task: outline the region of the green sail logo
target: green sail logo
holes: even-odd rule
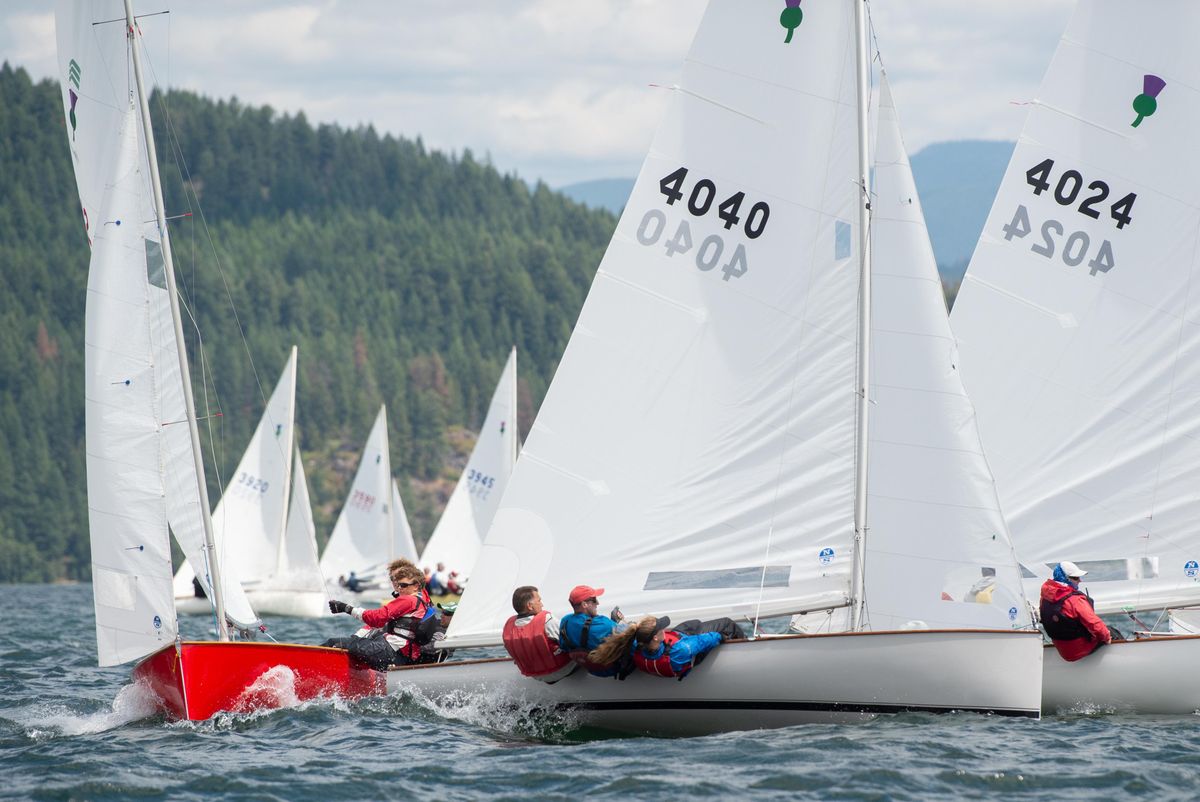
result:
[[[795,30],[801,23],[803,19],[803,13],[800,7],[801,0],[785,0],[786,6],[780,16],[780,24],[788,31],[784,42],[789,44],[792,40],[793,34]]]
[[[1134,99],[1132,106],[1138,116],[1132,124],[1134,128],[1138,127],[1144,119],[1153,115],[1157,108],[1157,97],[1166,85],[1164,80],[1155,75],[1145,74],[1143,80],[1143,92]]]
[[[69,83],[74,85],[75,89],[68,89],[69,101],[69,110],[68,115],[72,131],[72,138],[74,138],[77,126],[76,107],[79,97],[78,93],[74,90],[80,88],[81,72],[81,67],[73,58],[69,63]]]

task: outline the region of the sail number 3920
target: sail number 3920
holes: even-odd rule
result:
[[[725,238],[719,234],[710,234],[697,245],[694,241],[689,220],[683,217],[676,225],[673,232],[663,244],[669,257],[694,252],[695,267],[702,272],[712,271],[719,266],[725,281],[740,277],[749,271],[745,246],[738,242],[728,254]],[[739,225],[748,239],[756,239],[763,234],[770,216],[770,206],[764,201],[755,202],[743,213],[747,193],[738,191],[716,205],[717,215],[727,231]],[[693,182],[687,196],[686,210],[693,217],[703,217],[714,207],[718,194],[715,182],[705,177]],[[652,247],[661,241],[668,228],[668,215],[660,209],[650,209],[644,214],[636,233],[638,243]],[[660,179],[660,191],[669,207],[684,199],[684,187],[689,169],[681,167]]]

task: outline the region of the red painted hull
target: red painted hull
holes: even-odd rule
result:
[[[185,641],[178,647],[172,644],[147,657],[134,667],[133,679],[146,684],[157,694],[161,708],[171,717],[190,720],[205,720],[222,711],[239,712],[283,707],[323,696],[357,697],[386,693],[385,674],[351,662],[345,650],[308,645],[246,642],[203,642]]]

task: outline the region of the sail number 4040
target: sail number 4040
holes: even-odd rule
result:
[[[1082,264],[1092,250],[1091,240],[1086,231],[1075,231],[1063,238],[1065,231],[1063,224],[1057,220],[1047,218],[1040,227],[1040,242],[1034,240],[1030,251],[1052,260],[1057,254],[1067,266],[1074,267]],[[1029,236],[1033,230],[1028,211],[1024,205],[1018,205],[1011,221],[1001,228],[1006,241]],[[1087,263],[1091,275],[1106,273],[1116,265],[1111,243],[1106,239],[1101,242],[1094,255]]]
[[[1083,192],[1084,178],[1078,170],[1068,169],[1060,173],[1054,183],[1052,195],[1056,202],[1063,206],[1073,206]],[[1077,211],[1093,219],[1100,219],[1101,213],[1097,207],[1109,199],[1110,191],[1108,184],[1100,179],[1087,184],[1088,193],[1078,205]],[[1031,186],[1036,196],[1051,189],[1051,180],[1055,161],[1051,159],[1046,159],[1026,171],[1027,184]],[[1132,191],[1109,205],[1109,215],[1116,223],[1117,229],[1122,229],[1132,222],[1131,212],[1137,196]]]
[[[750,206],[743,220],[740,214],[746,198],[746,192],[738,191],[728,197],[717,205],[717,214],[727,231],[740,223],[747,238],[756,239],[764,233],[770,214],[770,206],[764,201],[759,201]],[[693,216],[702,217],[711,210],[718,194],[715,182],[703,177],[692,185],[686,204],[687,209]],[[672,205],[684,198],[683,188],[689,171],[687,167],[681,167],[660,179],[660,192],[665,196],[667,205]]]

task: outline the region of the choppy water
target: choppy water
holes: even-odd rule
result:
[[[1062,716],[1037,721],[969,715],[909,715],[844,726],[820,725],[677,740],[609,737],[566,729],[561,722],[517,720],[480,698],[448,711],[414,699],[325,700],[253,715],[224,716],[203,723],[171,723],[150,714],[146,697],[129,682],[129,667],[96,668],[90,586],[0,586],[0,799],[203,799],[318,800],[426,797],[439,799],[620,797],[647,798],[750,796],[755,798],[865,800],[1008,798],[1059,800],[1108,798],[1195,799],[1200,797],[1200,717],[1136,717],[1099,714]],[[269,623],[276,638],[313,643],[350,628],[345,620],[305,621],[277,619]],[[202,618],[184,619],[184,635],[201,636],[208,625]]]

